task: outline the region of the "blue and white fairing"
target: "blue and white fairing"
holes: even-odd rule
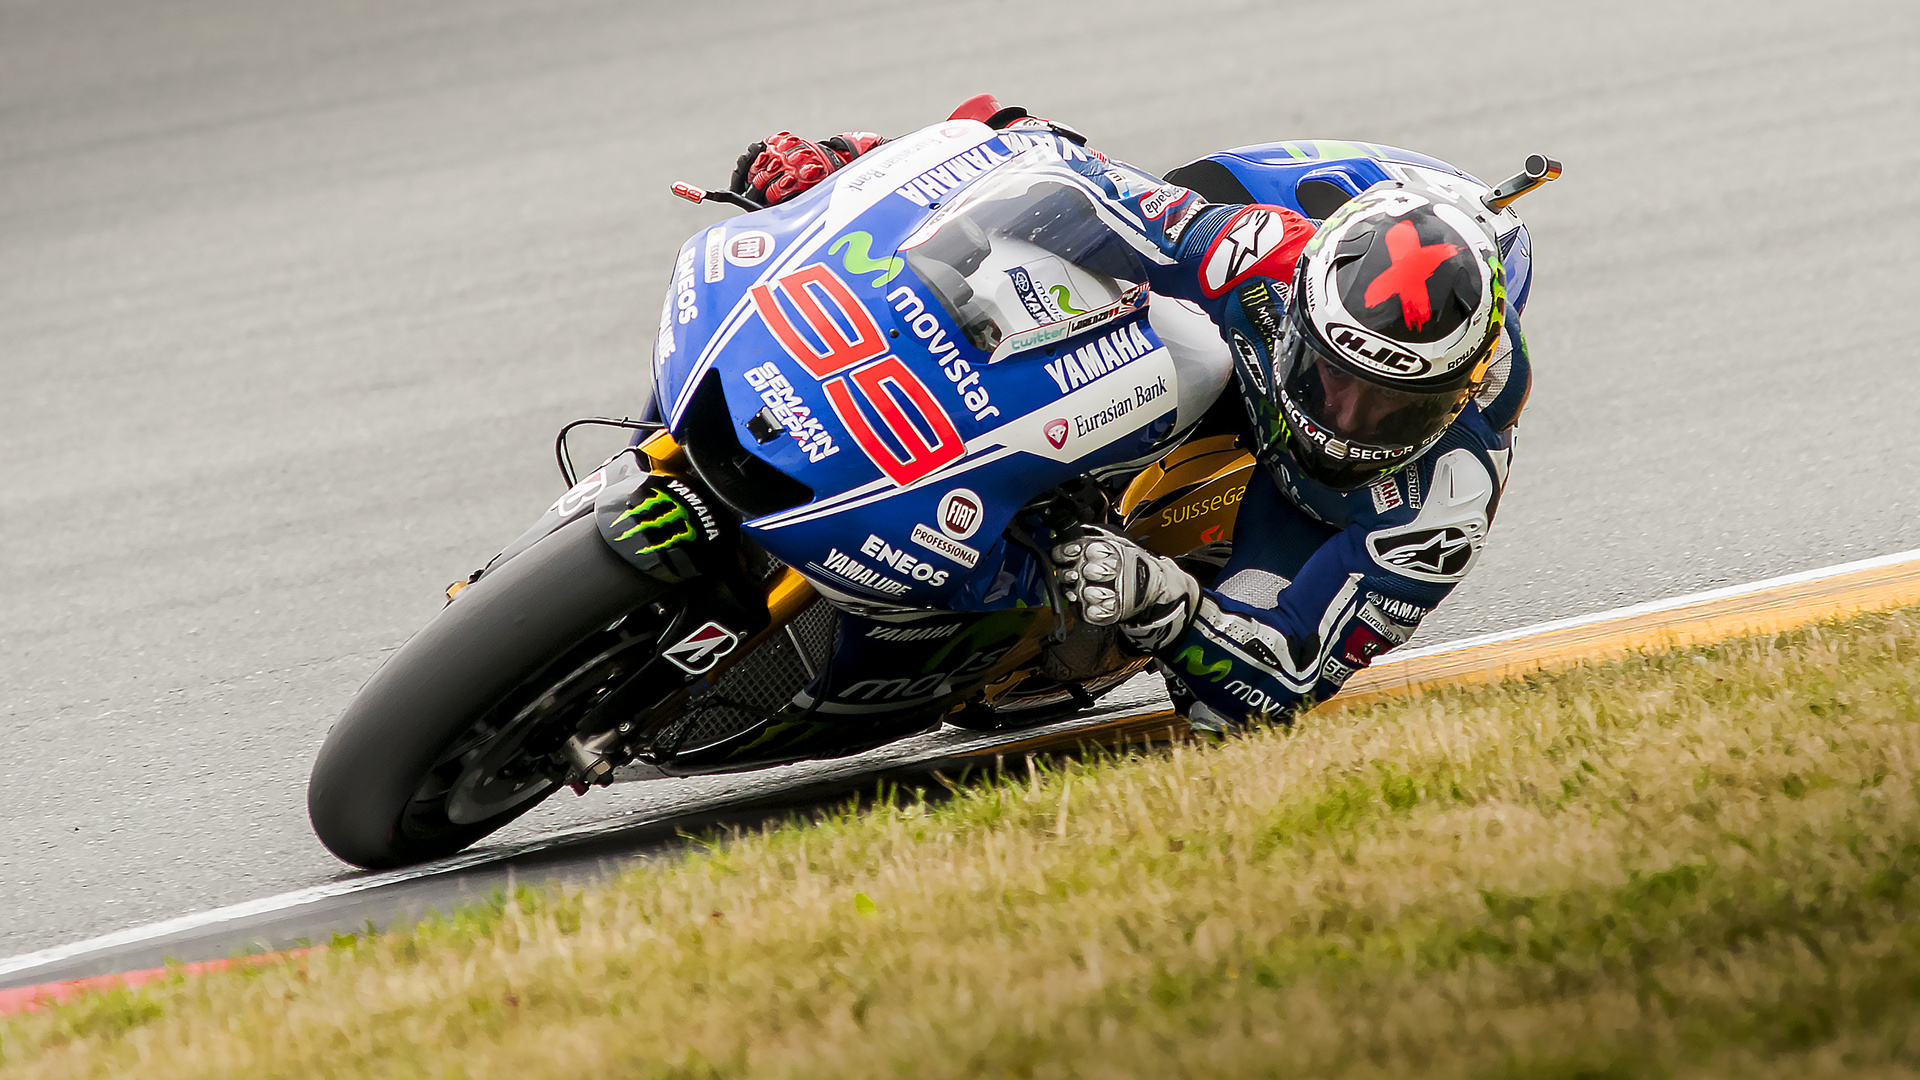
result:
[[[1105,166],[1076,145],[1047,132],[995,132],[976,121],[952,121],[888,142],[792,202],[709,227],[681,248],[664,307],[654,362],[664,415],[697,467],[717,453],[754,458],[810,490],[771,508],[717,482],[715,492],[747,513],[745,533],[833,595],[902,606],[991,608],[1032,599],[991,584],[1002,573],[1005,525],[1033,497],[1075,476],[1125,470],[1155,458],[1212,403],[1231,368],[1204,313],[1173,300],[1147,305],[1145,264],[1170,262],[1099,184]]]
[[[1382,144],[1333,140],[1297,140],[1245,146],[1217,152],[1168,173],[1179,182],[1207,189],[1210,200],[1229,202],[1253,202],[1287,207],[1311,219],[1321,220],[1346,200],[1383,181],[1414,180],[1452,190],[1472,200],[1484,195],[1490,186],[1444,161],[1416,152]],[[1527,228],[1511,207],[1494,216],[1496,238],[1503,260],[1508,301],[1516,312],[1524,311],[1531,287],[1531,244]],[[1227,185],[1205,182],[1222,172],[1232,179]]]

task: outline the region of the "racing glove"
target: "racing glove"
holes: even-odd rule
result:
[[[1186,632],[1197,610],[1201,592],[1198,581],[1184,571],[1170,558],[1157,555],[1120,533],[1100,526],[1091,526],[1056,546],[1052,552],[1058,582],[1079,618],[1092,625],[1117,625],[1124,640],[1137,651],[1149,654],[1170,644]]]
[[[872,132],[846,132],[815,143],[783,130],[750,145],[737,161],[729,186],[734,193],[750,196],[767,205],[783,202],[806,191],[849,162],[886,141]]]

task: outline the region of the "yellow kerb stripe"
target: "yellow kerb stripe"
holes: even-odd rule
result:
[[[1825,619],[1920,603],[1920,558],[1888,566],[1878,566],[1731,595],[1706,594],[1698,599],[1652,610],[1629,609],[1616,616],[1495,641],[1465,642],[1358,673],[1329,707],[1362,704],[1387,696],[1436,685],[1487,682],[1535,671],[1563,668],[1582,662],[1612,659],[1632,650],[1682,647],[1751,634],[1778,632]]]

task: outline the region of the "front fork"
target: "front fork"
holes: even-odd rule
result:
[[[648,753],[652,737],[694,696],[717,683],[726,671],[801,613],[817,596],[812,586],[797,572],[774,561],[740,536],[737,519],[693,475],[683,451],[663,430],[622,451],[576,483],[547,509],[539,520],[472,577],[449,588],[449,597],[562,526],[592,513],[602,540],[638,571],[672,588],[649,605],[650,617],[665,622],[654,642],[658,654],[629,675],[566,741],[559,754],[567,766],[564,781],[578,792],[611,782],[615,766]]]

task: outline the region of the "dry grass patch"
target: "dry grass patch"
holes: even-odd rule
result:
[[[0,1026],[0,1072],[7,1076],[756,1076],[1388,1076],[1555,1077],[1907,1075],[1920,1064],[1920,883],[1920,711],[1920,613],[1909,611],[1491,687],[1441,692],[1164,755],[1075,765],[966,789],[944,803],[881,806],[731,839],[583,893],[526,892],[402,934],[352,941],[313,961],[95,998]]]

